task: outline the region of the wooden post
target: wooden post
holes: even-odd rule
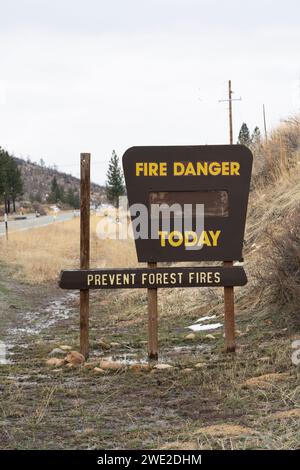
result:
[[[234,300],[234,287],[224,287],[224,313],[225,317],[224,321],[225,325],[225,346],[226,352],[235,352],[235,323]],[[228,261],[223,263],[224,267],[228,267],[233,266],[233,261]]]
[[[6,241],[8,241],[8,216],[6,212],[5,211],[4,217],[5,229],[6,237]]]
[[[80,269],[89,269],[90,255],[90,153],[81,153],[80,157],[81,165],[80,196]],[[80,290],[80,351],[86,359],[89,355],[89,290]]]
[[[158,360],[158,320],[157,297],[157,288],[151,288],[147,289],[148,297],[148,356],[149,360]],[[148,263],[148,268],[157,268],[157,263],[155,262]]]
[[[226,352],[235,352],[235,323],[234,300],[234,287],[224,287],[224,315],[225,337],[225,348]],[[231,80],[230,79],[228,83],[228,87],[229,115],[229,137],[230,145],[233,145],[233,131],[232,108],[232,93]],[[223,263],[224,267],[228,267],[233,266],[233,261],[227,261]]]

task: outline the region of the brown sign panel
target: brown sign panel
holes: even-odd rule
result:
[[[145,268],[131,269],[115,269],[65,270],[61,272],[59,286],[64,289],[77,289],[81,290],[92,289],[133,288],[163,288],[186,287],[205,287],[228,286],[241,286],[247,284],[247,278],[244,269],[238,266],[232,267],[196,267],[170,268],[172,267],[150,269]]]
[[[148,208],[147,225],[147,237],[135,238],[138,259],[140,262],[175,261],[200,261],[205,260],[224,261],[241,260],[253,156],[249,149],[239,145],[217,145],[215,146],[191,146],[135,147],[128,149],[123,156],[123,165],[133,227],[137,218],[136,206],[132,209],[133,205],[142,204]],[[165,204],[176,207],[170,213],[170,227],[164,231],[160,224],[155,237],[151,236],[151,228],[155,222],[157,227],[158,217],[151,216],[151,206],[154,204],[158,205]],[[183,219],[181,211],[186,205],[190,205],[192,214],[192,226],[187,230],[183,221],[181,231],[176,230],[178,219]],[[200,231],[196,224],[196,204],[204,206],[204,225]]]

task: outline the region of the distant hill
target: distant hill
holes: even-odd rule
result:
[[[54,176],[55,176],[59,185],[63,187],[65,192],[70,188],[79,193],[80,185],[80,180],[72,175],[62,172],[61,172],[54,168],[50,168],[42,164],[38,164],[15,157],[13,157],[17,163],[21,171],[24,185],[24,192],[22,199],[27,201],[38,200],[42,202],[47,202],[47,198],[51,191],[51,183]],[[91,183],[91,202],[97,205],[106,201],[105,192],[104,187],[94,183]]]

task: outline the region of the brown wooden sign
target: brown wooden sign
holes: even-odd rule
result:
[[[163,288],[186,287],[207,287],[230,286],[241,286],[246,284],[247,280],[245,272],[243,268],[238,265],[233,267],[190,267],[174,268],[170,267],[153,269],[149,268],[127,269],[99,269],[77,270],[65,270],[61,272],[59,286],[64,289],[77,289],[81,290],[94,289],[133,288]]]
[[[148,207],[148,236],[135,238],[138,259],[140,262],[191,261],[203,261],[207,260],[224,261],[241,260],[242,252],[253,155],[247,147],[240,145],[214,145],[210,146],[191,146],[133,147],[127,150],[122,158],[133,228],[137,217],[135,210],[137,203]],[[156,221],[151,210],[152,204],[170,206],[174,205],[175,209],[169,212],[170,225],[168,231],[159,225],[156,238],[153,237],[153,225]],[[192,227],[186,228],[183,220],[181,231],[173,229],[181,217],[187,203],[192,209]],[[202,231],[196,232],[196,204],[204,206],[204,226]]]
[[[243,267],[233,265],[233,260],[241,260],[253,156],[249,149],[239,145],[224,145],[220,146],[134,147],[127,150],[122,157],[138,261],[147,263],[148,268],[128,269],[89,269],[90,251],[90,154],[81,154],[81,202],[80,270],[62,270],[58,285],[63,289],[80,289],[80,351],[87,358],[89,354],[89,289],[146,288],[148,297],[148,358],[157,360],[158,356],[158,325],[157,288],[194,287],[224,287],[225,339],[226,351],[231,352],[235,351],[234,324],[234,308],[233,287],[246,285],[247,279]],[[223,261],[223,266],[201,267],[157,267],[157,261],[205,261],[203,260]],[[140,226],[144,224],[142,237],[136,237],[136,206],[145,210],[146,216],[141,219]],[[169,208],[168,216],[169,228],[165,230],[163,213],[152,213],[152,206],[163,206]],[[185,210],[188,205],[189,214],[188,229],[186,225]],[[198,213],[199,205],[202,211],[200,229],[198,223]],[[182,231],[178,231],[178,221],[182,221]]]

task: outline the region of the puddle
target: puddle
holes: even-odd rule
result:
[[[122,354],[118,355],[104,356],[102,360],[106,360],[110,362],[118,362],[125,365],[144,364],[148,364],[148,360],[146,356],[142,357],[138,357],[138,354],[131,353],[133,354]]]
[[[195,344],[197,345],[193,345],[187,346],[189,345],[179,346],[175,346],[166,350],[162,351],[160,358],[161,363],[162,362],[167,362],[171,360],[179,360],[184,357],[186,356],[190,356],[191,357],[196,356],[200,353],[206,352],[206,351],[210,350],[210,346],[201,344]]]
[[[7,365],[11,363],[7,356],[8,354],[8,346],[4,342],[0,341],[0,366],[3,365]]]
[[[58,300],[51,301],[51,302],[39,311],[28,311],[20,314],[20,316],[14,324],[14,326],[8,328],[5,333],[6,338],[5,343],[6,351],[5,364],[13,362],[11,360],[6,358],[13,356],[13,349],[17,346],[24,349],[28,348],[28,336],[38,335],[55,324],[60,321],[69,319],[73,313],[73,308],[68,306],[69,303],[79,295],[75,292],[68,292],[65,296]],[[1,361],[1,352],[0,355],[0,364],[4,364]]]

